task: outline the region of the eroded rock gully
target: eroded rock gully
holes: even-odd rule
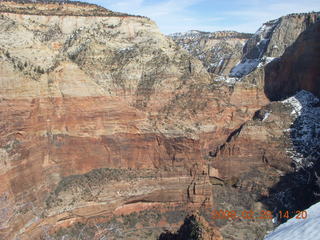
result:
[[[211,32],[190,31],[186,33],[177,33],[169,35],[177,44],[188,51],[192,55],[199,59],[203,64],[209,72],[218,75],[228,75],[233,67],[241,60],[243,47],[246,41],[252,37],[252,34],[245,33],[241,33],[230,31],[224,31],[209,33]]]
[[[291,172],[291,159],[285,152],[283,129],[287,129],[291,118],[282,103],[271,103],[272,113],[266,120],[262,110],[256,114],[257,119],[251,120],[255,113],[270,102],[264,91],[265,69],[261,66],[234,84],[214,81],[201,62],[176,45],[173,40],[161,34],[154,23],[146,18],[111,12],[93,5],[73,4],[16,3],[8,1],[0,3],[0,134],[0,239],[84,239],[156,239],[165,231],[176,232],[190,213],[198,212],[207,229],[206,239],[242,239],[246,236],[259,237],[273,227],[270,221],[255,223],[212,221],[211,214],[212,209],[238,206],[239,210],[252,208],[256,210],[267,209],[271,204],[262,204],[261,196],[270,195],[269,188],[278,182],[281,172]],[[230,230],[235,226],[241,232],[237,235]],[[248,229],[245,236],[241,228]],[[242,201],[246,195],[248,202]]]

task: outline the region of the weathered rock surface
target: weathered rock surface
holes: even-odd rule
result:
[[[292,45],[296,41],[300,34],[319,19],[320,13],[306,13],[304,14],[291,14],[268,22],[262,25],[262,26],[246,43],[243,49],[243,55],[240,63],[231,70],[230,76],[235,77],[243,77],[257,68],[261,63],[264,64],[269,62],[276,58],[282,56],[286,49]]]
[[[210,179],[214,184],[214,207],[218,209],[230,209],[240,213],[245,210],[251,210],[256,214],[262,211],[270,210],[276,218],[278,210],[294,211],[307,208],[317,200],[314,191],[318,191],[314,171],[318,171],[320,153],[319,149],[320,137],[320,128],[318,120],[320,116],[319,99],[309,92],[302,91],[295,95],[281,102],[273,102],[256,112],[255,116],[230,135],[226,143],[211,153],[212,158]],[[247,221],[215,221],[225,239],[263,239],[264,233],[272,228],[271,222],[258,220]],[[222,187],[224,182],[228,187]],[[278,218],[279,222],[286,220]]]
[[[235,225],[239,230],[247,224],[221,224],[209,220],[212,207],[222,207],[221,202],[232,203],[241,202],[244,193],[254,200],[248,206],[240,205],[240,209],[252,208],[257,210],[268,208],[257,203],[279,179],[279,172],[290,172],[292,160],[285,152],[287,145],[282,142],[284,128],[288,128],[290,116],[282,113],[283,104],[275,103],[275,114],[265,120],[251,120],[255,112],[270,102],[264,92],[265,70],[262,66],[231,85],[220,81],[214,81],[199,60],[177,46],[174,41],[161,34],[154,23],[146,18],[111,12],[95,6],[69,3],[56,4],[0,2],[0,85],[0,239],[92,239],[105,236],[111,239],[155,239],[164,231],[176,232],[190,211],[200,209],[211,225],[219,226],[225,238],[241,239],[241,234],[236,238],[230,229]],[[258,237],[272,227],[270,222],[262,222],[248,229],[250,237]],[[230,66],[229,62],[224,68],[212,70],[220,74],[228,73]],[[258,113],[258,119],[262,116],[268,107]],[[255,226],[261,226],[259,233],[255,233]],[[214,227],[214,237],[221,238]],[[217,183],[229,187],[220,189]]]
[[[99,6],[92,4],[76,1],[72,3],[68,0],[50,0],[46,1],[40,0],[2,0],[0,8],[1,12],[32,15],[60,16],[70,15],[79,16],[131,16],[128,14],[114,12]],[[41,3],[36,5],[33,3]],[[40,4],[45,3],[47,4]]]
[[[137,211],[152,207],[161,208],[168,205],[197,206],[213,204],[206,158],[210,149],[222,143],[229,133],[243,121],[251,117],[247,111],[238,110],[227,97],[232,95],[232,89],[212,83],[209,75],[200,62],[178,48],[174,42],[161,34],[153,22],[146,18],[108,14],[104,16],[78,15],[83,10],[82,5],[65,4],[68,10],[60,16],[50,16],[51,10],[38,3],[18,4],[6,1],[1,16],[1,34],[0,38],[1,58],[0,74],[1,78],[0,126],[1,172],[1,237],[7,239],[37,239],[49,229],[57,229],[101,214],[109,216]],[[103,169],[122,175],[129,174],[128,179],[110,177]],[[148,168],[152,172],[146,181],[143,172]],[[134,178],[130,169],[140,171]],[[127,174],[118,169],[129,169]],[[39,8],[43,8],[40,12],[31,10]],[[60,6],[52,3],[53,9]]]
[[[168,36],[171,38],[180,46],[188,51],[192,55],[198,58],[203,64],[209,72],[218,75],[223,75],[228,76],[232,68],[241,60],[243,47],[246,41],[252,37],[252,34],[234,32],[230,31],[212,32],[214,33],[195,31],[191,31],[186,33],[177,33]]]
[[[229,203],[229,209],[233,209],[238,204],[240,213],[243,209],[259,211],[255,203],[261,201],[265,204],[261,209],[268,209],[274,212],[280,209],[296,210],[306,208],[315,201],[314,191],[316,191],[314,173],[319,167],[316,161],[319,157],[319,134],[320,130],[317,123],[319,118],[318,102],[314,96],[309,97],[310,93],[301,92],[292,101],[291,97],[283,103],[275,102],[257,111],[253,119],[242,125],[229,136],[224,144],[213,150],[210,154],[213,158],[209,168],[210,181],[216,185],[213,189],[216,209],[226,207],[218,202]],[[239,108],[243,102],[248,107],[246,100],[250,99],[248,92],[256,91],[256,95],[262,100],[264,95],[273,101],[289,97],[303,89],[318,94],[318,68],[314,66],[319,64],[319,59],[317,55],[318,33],[318,13],[289,15],[278,20],[267,23],[247,43],[244,49],[244,54],[245,61],[237,66],[233,70],[241,73],[233,84],[233,94],[230,99]],[[247,225],[243,223],[230,222],[220,223],[215,224],[222,224],[220,229],[225,239],[245,239],[262,238],[265,231],[273,227],[266,222],[252,222]],[[247,195],[250,207],[242,205],[243,195]],[[278,43],[282,50],[278,52],[272,50],[271,46]],[[219,187],[223,182],[231,184],[232,188]],[[264,101],[261,105],[266,105],[268,101]],[[233,234],[236,228],[238,233]],[[253,227],[257,232],[252,232]]]
[[[320,81],[320,68],[319,70],[320,55],[319,51],[320,47],[319,43],[320,41],[320,24],[318,21],[300,35],[295,43],[288,47],[280,59],[271,63],[267,67],[266,71],[265,90],[267,96],[273,100],[278,100],[290,96],[300,90],[304,89],[313,93],[319,97],[320,93],[319,87]]]

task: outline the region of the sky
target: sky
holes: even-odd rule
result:
[[[156,22],[161,31],[166,34],[178,32],[185,32],[191,30],[198,30],[210,32],[224,30],[233,30],[243,32],[254,33],[262,23],[274,19],[290,13],[295,13],[315,11],[320,11],[320,0],[84,0],[84,1],[97,4],[111,10],[121,12],[149,17]]]

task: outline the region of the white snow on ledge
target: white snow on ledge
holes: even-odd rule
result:
[[[255,48],[258,53],[255,59],[253,59],[243,58],[241,62],[236,65],[231,71],[229,75],[231,77],[236,77],[240,78],[246,75],[247,75],[257,68],[263,67],[276,58],[266,56],[266,50],[273,32],[275,28],[279,23],[279,20],[274,20],[263,24],[259,29],[254,35],[251,40],[256,42],[252,49],[254,49]]]
[[[317,203],[306,210],[307,212],[307,219],[296,219],[295,217],[289,220],[285,223],[276,228],[276,229],[264,238],[264,240],[315,240],[320,239],[320,203]]]
[[[259,59],[246,59],[246,60],[236,65],[231,71],[229,75],[231,77],[241,77],[246,75],[253,71],[259,65],[260,61]]]
[[[263,57],[260,59],[247,59],[242,62],[238,63],[235,67],[234,66],[230,72],[229,76],[232,77],[237,77],[239,78],[249,74],[257,68],[261,68],[265,66],[274,60],[278,59],[279,58],[267,57]]]
[[[220,82],[225,82],[226,84],[233,85],[238,81],[239,81],[239,78],[234,78],[222,76],[219,76],[217,77],[213,80]]]
[[[291,114],[296,116],[297,117],[301,115],[303,113],[301,112],[303,108],[307,108],[304,110],[308,110],[308,108],[314,104],[318,103],[319,101],[319,99],[309,92],[304,90],[302,90],[295,95],[283,101],[282,102],[282,103],[291,105],[293,109],[293,110]]]
[[[319,98],[315,97],[312,93],[302,90],[295,95],[281,102],[292,108],[291,113],[293,120],[291,127],[288,129],[284,130],[284,134],[289,134],[292,144],[287,150],[287,153],[294,162],[298,163],[299,166],[309,167],[313,165],[314,162],[319,161],[320,157],[320,115]]]
[[[263,122],[267,120],[271,113],[272,112],[269,112],[265,113],[265,114],[262,120]]]
[[[271,62],[275,60],[279,60],[279,58],[269,57],[264,57],[262,58],[261,59],[259,65],[256,67],[260,68],[265,66]]]

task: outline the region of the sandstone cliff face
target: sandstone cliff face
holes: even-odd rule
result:
[[[315,189],[315,180],[313,172],[319,170],[318,160],[320,155],[319,146],[320,139],[319,136],[320,129],[318,120],[320,116],[319,99],[309,92],[302,90],[294,96],[280,102],[273,102],[263,108],[255,114],[254,118],[246,123],[222,146],[215,152],[213,160],[212,167],[219,170],[220,176],[214,176],[223,178],[232,174],[234,187],[253,193],[258,192],[263,201],[271,210],[284,209],[294,210],[295,209],[303,209],[313,203],[315,199],[313,192]]]
[[[272,227],[270,222],[255,223],[263,230],[258,234],[249,224],[212,222],[209,216],[212,206],[223,207],[222,202],[227,202],[230,206],[239,204],[239,210],[251,208],[259,210],[266,208],[255,203],[261,194],[266,194],[268,190],[279,178],[279,170],[289,172],[291,162],[279,140],[290,119],[289,115],[274,116],[275,122],[266,126],[257,120],[250,121],[255,112],[270,102],[264,92],[265,68],[261,66],[232,85],[213,80],[200,61],[176,45],[174,41],[162,35],[150,19],[106,11],[93,5],[57,4],[44,5],[37,3],[19,4],[11,2],[1,2],[0,27],[0,176],[0,237],[6,239],[92,239],[106,236],[111,239],[155,239],[165,230],[176,231],[190,210],[200,209],[209,222],[219,227],[224,235],[234,237],[231,230],[233,226],[249,230],[251,238],[256,238]],[[247,194],[252,201],[252,206],[241,199]],[[232,188],[238,181],[232,182],[236,177],[243,188]],[[256,186],[252,183],[264,175],[263,181]],[[214,228],[212,237],[220,238],[219,234]],[[230,65],[217,73],[227,72]],[[260,173],[255,175],[252,170],[258,168]],[[220,188],[221,181],[227,188]],[[256,135],[257,129],[262,134]]]
[[[84,222],[102,214],[106,218],[154,207],[159,211],[165,206],[184,208],[188,206],[210,206],[212,199],[206,159],[209,150],[222,143],[229,133],[251,115],[245,110],[239,110],[230,103],[229,97],[233,94],[230,88],[212,83],[209,75],[200,62],[177,47],[173,41],[163,36],[150,19],[109,13],[105,16],[79,15],[83,8],[72,4],[64,5],[69,10],[60,16],[51,16],[51,6],[48,11],[40,4],[18,4],[6,2],[1,13],[1,34],[0,38],[1,54],[0,80],[1,136],[0,145],[1,159],[1,237],[7,239],[37,239],[46,234],[52,235],[61,227],[69,226],[76,222]],[[155,224],[162,231],[163,224]],[[53,4],[52,9],[61,6]],[[183,220],[183,215],[177,223]]]
[[[319,49],[320,49],[319,43],[320,39],[320,23],[317,22],[301,34],[295,43],[288,47],[281,58],[277,61],[273,62],[268,65],[266,70],[265,91],[270,99],[277,100],[291,95],[302,89],[310,91],[319,97],[320,95],[319,89],[320,79],[319,61],[320,61]]]
[[[243,55],[240,63],[231,71],[230,76],[241,77],[246,75],[256,69],[260,63],[269,62],[276,58],[280,57],[285,52],[286,48],[292,45],[297,39],[301,33],[314,23],[316,22],[319,17],[319,13],[307,13],[305,14],[291,14],[265,23],[246,43],[243,50]]]
[[[270,210],[286,209],[290,210],[307,208],[317,200],[313,192],[318,190],[315,183],[314,172],[318,172],[319,168],[318,160],[319,156],[319,99],[316,97],[319,89],[316,85],[318,81],[317,69],[314,65],[319,65],[319,59],[317,55],[318,31],[319,23],[315,22],[298,34],[290,47],[286,49],[283,55],[268,64],[269,59],[263,56],[256,69],[239,79],[234,85],[235,91],[251,85],[253,88],[260,89],[259,94],[263,91],[269,99],[274,100],[286,99],[281,102],[272,102],[256,112],[253,118],[232,133],[225,143],[209,154],[213,157],[210,173],[212,180],[229,178],[233,188],[227,189],[214,188],[214,192],[219,192],[214,197],[224,203],[230,194],[234,203],[238,192],[242,192],[254,199],[258,197]],[[226,223],[221,229],[223,235],[226,236],[236,229],[240,232],[245,226],[234,223]],[[303,25],[307,19],[315,19],[315,14],[300,15],[300,19],[304,16]],[[286,30],[280,28],[268,35],[272,39],[274,32]],[[295,24],[296,15],[288,15],[293,18],[293,24]],[[249,209],[256,209],[256,206],[252,203]],[[255,226],[262,230],[263,225]],[[278,40],[280,45],[283,42]],[[219,206],[219,202],[214,206]],[[309,92],[313,92],[315,96]]]
[[[319,155],[318,148],[319,139],[317,98],[305,92],[300,93],[292,99],[288,99],[282,103],[278,102],[269,105],[266,97],[272,100],[280,100],[291,96],[303,89],[318,94],[318,72],[315,66],[320,64],[317,54],[318,26],[317,20],[319,13],[309,14],[292,14],[264,24],[252,38],[248,40],[243,50],[242,62],[233,68],[229,78],[213,78],[217,81],[227,82],[233,88],[230,102],[239,108],[251,110],[256,108],[251,104],[254,100],[250,96],[260,99],[258,106],[268,105],[256,112],[252,120],[248,121],[232,132],[223,144],[210,152],[211,160],[209,166],[209,172],[210,180],[214,185],[213,189],[216,208],[224,208],[226,203],[232,209],[236,204],[241,209],[252,209],[259,212],[260,207],[255,204],[256,199],[260,199],[270,210],[283,209],[302,209],[309,206],[314,200],[314,178],[309,174],[319,167],[315,162]],[[267,223],[254,223],[250,225],[234,222],[217,222],[225,239],[245,239],[245,233],[250,234],[252,226],[263,231],[271,228]],[[233,187],[220,187],[223,181]],[[248,238],[264,237],[258,233]],[[244,195],[247,195],[247,205],[243,204]],[[239,233],[237,237],[232,234],[236,228]],[[307,197],[302,201],[304,190]]]
[[[241,60],[242,54],[242,50],[245,43],[251,36],[251,34],[224,31],[211,33],[205,32],[195,31],[191,31],[186,33],[179,33],[173,34],[169,36],[171,38],[180,46],[188,51],[192,55],[198,58],[203,64],[209,72],[219,75],[229,75],[231,69]]]

